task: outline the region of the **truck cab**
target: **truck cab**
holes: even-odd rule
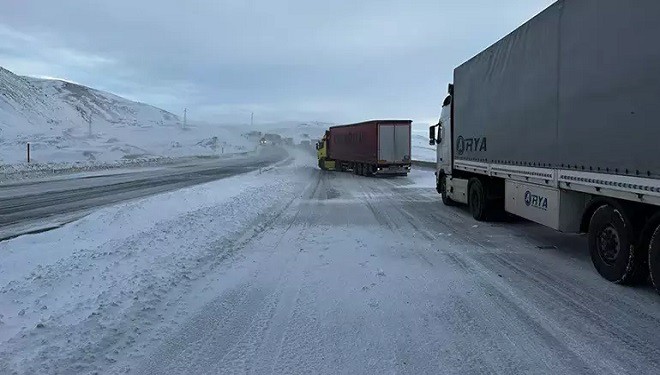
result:
[[[449,174],[451,169],[451,152],[452,148],[451,139],[451,106],[452,96],[448,95],[444,101],[442,106],[440,118],[437,124],[430,127],[429,136],[430,140],[429,143],[433,146],[437,145],[436,151],[437,155],[436,175],[444,173]]]
[[[452,174],[452,99],[453,85],[449,85],[449,94],[443,102],[440,117],[437,124],[430,126],[429,131],[429,145],[436,146],[436,189],[442,196],[443,202],[447,204],[452,201],[448,200],[446,178]]]
[[[322,170],[335,170],[335,160],[328,160],[328,151],[329,135],[327,131],[319,142],[316,143],[315,147],[317,151],[318,165]]]

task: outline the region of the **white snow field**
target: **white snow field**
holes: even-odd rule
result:
[[[411,138],[412,156],[413,160],[432,162],[436,162],[436,146],[430,146],[429,144],[428,129],[429,125],[424,123],[413,123]]]
[[[56,230],[0,242],[0,374],[128,373],[133,374],[311,374],[479,374],[483,373],[584,374],[653,374],[660,368],[660,298],[649,288],[629,288],[607,283],[593,270],[582,237],[560,234],[528,222],[477,224],[462,207],[443,207],[435,190],[433,170],[415,169],[408,178],[369,178],[317,170],[312,155],[303,155],[263,170],[106,208]]]

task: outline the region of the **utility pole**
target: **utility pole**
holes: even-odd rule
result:
[[[88,122],[88,137],[91,138],[92,136],[92,116],[90,113],[87,120]]]
[[[187,108],[184,108],[184,113],[183,124],[183,128],[186,128],[187,124]]]
[[[250,123],[252,129],[253,126],[254,112],[251,112],[251,121]]]

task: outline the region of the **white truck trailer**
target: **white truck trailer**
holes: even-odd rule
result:
[[[589,252],[596,269],[605,278],[616,283],[635,284],[649,278],[660,292],[660,21],[660,0],[637,0],[631,3],[615,0],[566,0],[557,2],[504,38],[455,69],[454,81],[444,102],[439,123],[430,128],[430,143],[437,146],[437,188],[445,204],[466,203],[476,220],[486,220],[496,212],[503,210],[563,232],[588,233]]]

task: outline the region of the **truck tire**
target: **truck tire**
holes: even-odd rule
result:
[[[473,217],[476,221],[487,221],[489,214],[489,207],[490,205],[487,196],[486,190],[480,179],[476,178],[472,178],[469,182],[468,193],[468,204]]]
[[[374,173],[375,167],[372,165],[366,165],[366,176],[371,177],[375,174]]]
[[[449,198],[446,190],[446,175],[442,174],[444,175],[441,175],[437,184],[437,190],[440,195],[441,193],[441,198],[444,205],[449,206],[455,206],[456,202]]]
[[[660,293],[660,225],[659,223],[652,235],[649,243],[648,254],[648,262],[650,274],[651,282],[655,288],[658,293]]]
[[[636,232],[624,209],[605,203],[593,212],[589,225],[588,242],[591,259],[598,273],[609,281],[620,284],[631,284],[640,280],[640,272],[646,272],[641,249],[638,248]]]

